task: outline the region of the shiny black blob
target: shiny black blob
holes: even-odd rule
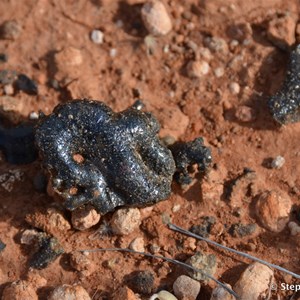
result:
[[[189,174],[189,169],[188,171],[189,166],[196,164],[198,165],[198,171],[203,172],[207,169],[210,164],[212,160],[211,152],[209,148],[205,147],[203,143],[203,138],[197,138],[193,141],[184,143],[176,143],[170,146],[170,151],[171,149],[176,165],[176,172],[174,176],[176,181],[182,185],[191,183],[192,179]]]
[[[144,206],[165,199],[170,195],[172,178],[175,171],[175,163],[171,151],[162,145],[157,135],[160,127],[156,119],[150,113],[139,111],[140,105],[131,107],[121,113],[115,113],[103,103],[95,101],[81,100],[76,100],[57,106],[51,115],[41,119],[36,129],[36,143],[46,168],[51,174],[53,188],[65,199],[65,205],[70,211],[86,203],[91,203],[100,213],[104,214],[113,210],[118,206],[125,205]]]
[[[282,124],[297,122],[300,120],[300,45],[298,45],[295,50],[291,52],[291,55],[287,72],[285,80],[281,89],[275,95],[271,97],[268,104],[272,115],[274,119],[278,122]]]
[[[27,125],[20,125],[16,127],[7,128],[0,126],[0,149],[2,150],[5,157],[6,161],[12,164],[27,164],[33,162],[37,157],[37,151],[34,144],[34,127],[29,124]]]
[[[56,238],[48,235],[44,233],[40,233],[38,237],[38,244],[39,248],[37,252],[35,253],[34,254],[30,261],[30,267],[37,269],[41,269],[45,268],[60,255],[65,252],[64,251],[64,250]]]

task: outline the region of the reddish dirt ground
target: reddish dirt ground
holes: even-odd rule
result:
[[[300,273],[299,257],[300,253],[299,236],[291,236],[287,228],[278,234],[263,228],[254,211],[254,204],[260,192],[267,190],[282,190],[290,196],[294,205],[290,220],[295,220],[299,209],[300,179],[299,123],[279,127],[272,119],[267,108],[267,100],[280,86],[284,78],[289,53],[277,47],[268,37],[269,24],[278,17],[287,13],[299,24],[300,3],[296,0],[238,1],[203,0],[165,1],[173,21],[173,29],[168,35],[145,41],[147,33],[140,16],[141,1],[80,0],[76,1],[40,0],[0,1],[0,21],[15,20],[21,25],[20,34],[13,40],[0,40],[0,52],[8,55],[8,61],[0,64],[0,70],[8,69],[23,73],[37,81],[39,88],[38,95],[29,95],[20,91],[14,94],[17,103],[13,110],[17,118],[27,118],[30,112],[41,110],[48,115],[56,105],[71,99],[86,98],[102,100],[117,112],[126,108],[139,96],[162,125],[161,136],[171,135],[178,140],[187,141],[202,135],[213,154],[213,171],[204,182],[197,179],[184,190],[175,184],[170,198],[155,205],[140,227],[128,236],[106,236],[102,238],[90,238],[97,229],[97,225],[86,232],[71,230],[55,233],[67,253],[76,250],[119,246],[126,247],[136,237],[144,237],[146,251],[154,244],[160,247],[159,255],[185,260],[197,250],[217,255],[218,265],[215,277],[233,286],[249,261],[209,246],[202,242],[196,242],[196,249],[192,250],[185,237],[169,230],[162,220],[167,214],[175,224],[187,228],[201,223],[201,217],[214,216],[216,221],[209,238]],[[12,170],[22,170],[22,180],[16,180],[10,192],[0,185],[0,238],[7,245],[0,255],[0,294],[8,283],[29,276],[28,260],[32,254],[31,248],[20,244],[20,236],[23,230],[31,227],[25,220],[26,215],[53,205],[54,199],[44,193],[36,192],[32,180],[40,171],[40,162],[19,166],[10,165],[2,159],[0,165],[0,175]],[[172,285],[177,276],[184,272],[181,268],[138,256],[119,253],[95,253],[88,255],[96,269],[90,276],[81,276],[71,267],[66,253],[39,273],[48,283],[37,291],[42,300],[52,288],[62,283],[80,283],[94,299],[109,299],[114,290],[126,283],[126,276],[137,270],[152,270],[155,275],[155,291],[164,288],[172,292]],[[202,48],[207,46],[207,37],[221,37],[227,43],[206,58],[211,70],[200,78],[191,78],[186,70],[187,63],[196,58],[203,59]],[[225,199],[223,194],[226,183],[240,175],[245,167],[255,171],[257,177],[233,193],[231,200]],[[56,54],[68,47],[78,48],[83,61],[79,64],[63,66],[69,57],[58,60]],[[242,237],[232,236],[229,231],[230,226],[237,223],[258,223],[255,233]],[[284,156],[286,162],[280,170],[267,168],[265,163],[278,155]],[[252,107],[252,119],[247,123],[237,117],[236,112],[240,106]],[[98,45],[91,41],[90,34],[93,29],[100,29],[104,34],[104,44]],[[214,283],[202,286],[198,299],[209,299]],[[297,283],[295,279],[275,271],[275,282]],[[294,293],[278,290],[272,292],[272,299],[288,299]],[[235,95],[228,86],[235,81],[241,88]],[[213,71],[219,67],[225,70],[223,77],[217,77]],[[52,88],[54,79],[61,85],[60,89]],[[286,42],[292,29],[287,27]],[[103,218],[109,222],[111,213]],[[70,214],[66,210],[65,215],[70,221]],[[172,208],[180,204],[178,212]],[[116,50],[115,56],[110,54],[112,49]]]

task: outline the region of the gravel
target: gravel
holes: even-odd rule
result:
[[[144,241],[143,237],[139,237],[135,238],[131,243],[130,242],[129,249],[131,249],[135,251],[141,252],[145,252],[145,248]]]
[[[235,95],[239,94],[240,90],[240,85],[236,82],[231,82],[229,85],[229,89],[232,94]]]
[[[279,155],[277,156],[272,160],[271,164],[271,168],[276,169],[281,169],[285,163],[285,158]]]
[[[140,226],[141,222],[141,216],[140,212],[138,208],[124,208],[117,210],[113,215],[113,216],[111,220],[111,226],[114,233],[121,235],[127,235],[131,233]]]
[[[170,17],[165,6],[162,2],[157,0],[152,0],[154,1],[147,1],[143,6],[141,11],[141,15],[145,26],[150,34],[157,36],[165,35],[169,33],[172,29],[172,22]]]
[[[182,275],[177,278],[173,284],[173,288],[175,296],[180,300],[186,300],[184,299],[194,300],[196,299],[200,291],[201,286],[199,282],[185,275]]]
[[[86,205],[88,206],[78,208],[72,212],[72,217],[71,219],[73,227],[78,230],[83,231],[88,229],[95,225],[100,221],[101,216],[92,206]]]
[[[190,61],[187,65],[187,75],[191,78],[201,78],[207,74],[208,74],[210,69],[209,64],[205,61]]]
[[[71,286],[71,285],[64,284],[64,285],[59,286],[54,289],[48,300],[78,300],[76,299],[85,300],[92,300],[87,292],[82,286],[78,285]]]
[[[91,41],[92,39],[93,43],[98,44],[103,44],[104,40],[104,33],[102,31],[98,30],[93,30],[91,33]]]

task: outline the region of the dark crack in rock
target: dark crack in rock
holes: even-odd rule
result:
[[[270,99],[268,104],[272,115],[275,120],[281,124],[286,124],[300,121],[300,44],[291,53],[290,59],[286,76],[282,88],[274,95]]]
[[[171,151],[162,145],[157,135],[160,127],[156,119],[150,113],[140,111],[136,105],[116,114],[102,102],[83,100],[75,100],[69,103],[57,106],[51,115],[41,119],[36,129],[36,144],[44,161],[44,165],[51,175],[53,187],[65,200],[65,205],[70,211],[86,203],[90,203],[102,214],[112,211],[118,206],[124,205],[133,206],[144,206],[168,198],[171,192],[171,184],[173,175],[175,171],[175,165]],[[186,168],[187,161],[182,168]]]
[[[64,250],[57,239],[44,233],[40,233],[38,239],[39,250],[35,253],[31,259],[30,264],[31,267],[37,269],[41,269],[45,268],[60,255],[65,252],[64,251]]]
[[[180,142],[174,144],[169,147],[172,152],[176,165],[176,172],[174,176],[175,180],[180,184],[184,185],[186,184],[190,184],[192,180],[191,176],[189,174],[189,167],[197,164],[199,172],[203,172],[207,169],[210,164],[212,160],[211,152],[209,148],[204,146],[203,142],[203,138],[197,138],[193,141],[184,143]]]

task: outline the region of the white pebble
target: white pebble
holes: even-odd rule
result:
[[[163,290],[158,293],[151,296],[149,300],[157,300],[155,299],[164,300],[178,300],[174,295],[167,291]]]
[[[130,243],[129,248],[130,249],[131,249],[138,252],[145,252],[144,239],[142,237],[138,237],[136,238]]]
[[[134,231],[137,227],[138,228],[141,223],[141,216],[140,212],[138,208],[124,208],[116,211],[113,215],[111,221],[111,226],[113,230],[116,234],[125,235],[127,235]]]
[[[109,53],[110,57],[114,58],[117,54],[117,49],[115,48],[111,48],[113,49],[110,49]]]
[[[220,67],[219,67],[215,69],[214,68],[214,73],[217,78],[219,78],[223,76],[224,74],[224,68]]]
[[[39,119],[39,114],[38,113],[33,111],[33,112],[30,113],[29,118],[31,120],[35,120]]]
[[[158,0],[154,0],[150,1],[147,1],[143,6],[141,12],[142,18],[145,25],[150,34],[159,36],[168,34],[172,29],[172,24],[171,19],[168,13],[166,8],[162,2]]]
[[[3,87],[5,95],[13,95],[14,93],[14,88],[12,84],[11,84],[4,85],[4,89]]]
[[[229,84],[229,89],[231,93],[235,95],[239,94],[240,90],[240,86],[237,82],[233,82]]]
[[[202,77],[208,73],[210,68],[208,63],[205,61],[190,61],[187,66],[187,73],[190,78],[200,78]]]
[[[279,155],[280,156],[276,156],[271,163],[271,167],[274,169],[279,169],[283,167],[281,166],[283,166],[285,162],[285,158]]]
[[[295,222],[289,222],[288,225],[289,228],[292,236],[295,236],[299,234],[300,232],[300,226]]]
[[[91,40],[96,44],[102,44],[104,40],[104,35],[102,31],[98,30],[93,30],[91,33]]]
[[[49,300],[69,300],[73,299],[88,300],[92,300],[87,292],[82,286],[78,285],[71,286],[71,285],[64,284],[55,288],[48,299]]]

